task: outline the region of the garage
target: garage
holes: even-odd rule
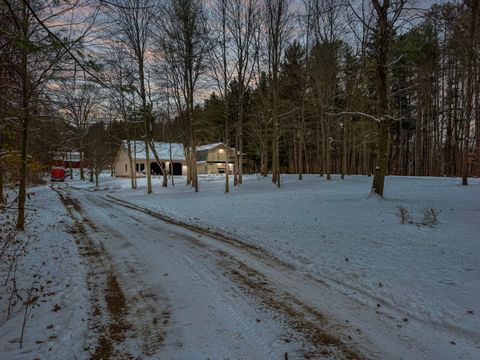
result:
[[[173,175],[182,175],[182,163],[175,162],[171,164],[171,168],[170,170]]]
[[[157,162],[152,162],[150,167],[152,168],[150,170],[152,175],[158,175],[162,174],[162,172],[160,167]]]

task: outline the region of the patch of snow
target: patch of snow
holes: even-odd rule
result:
[[[89,305],[85,279],[85,272],[74,239],[69,232],[72,222],[57,194],[46,185],[29,189],[30,198],[27,202],[27,229],[25,233],[19,233],[16,238],[22,241],[30,241],[29,250],[25,257],[20,258],[16,275],[17,287],[26,289],[33,285],[35,276],[35,284],[45,286],[39,301],[39,307],[34,307],[29,314],[26,324],[22,349],[19,348],[19,340],[21,332],[23,313],[12,318],[0,327],[0,359],[30,359],[34,358],[51,359],[83,359],[87,357],[84,351]],[[0,304],[2,320],[4,318],[9,296],[3,291],[7,288],[2,286],[0,290]],[[14,212],[8,211],[0,215],[0,223],[7,221],[7,217],[14,217]],[[5,269],[0,269],[3,278]]]
[[[237,188],[231,187],[231,193],[224,194],[224,176],[201,178],[200,193],[195,193],[177,179],[175,187],[163,188],[157,182],[152,196],[145,193],[145,179],[139,179],[139,190],[130,190],[128,179],[105,179],[103,185],[112,191],[111,196],[189,223],[221,231],[263,248],[306,273],[314,275],[347,296],[355,298],[367,306],[382,306],[382,311],[397,319],[406,319],[403,327],[396,336],[407,336],[427,354],[436,354],[443,358],[454,356],[466,358],[480,351],[480,261],[480,243],[477,238],[480,231],[480,180],[471,178],[469,186],[461,186],[458,178],[404,177],[387,177],[385,199],[368,198],[372,177],[354,176],[341,180],[335,175],[330,182],[314,175],[305,175],[303,181],[298,181],[295,176],[283,176],[282,188],[273,187],[270,177],[244,176],[244,184]],[[423,226],[423,211],[429,207],[440,211],[437,225]],[[398,206],[406,207],[413,219],[412,224],[401,224],[398,215]],[[419,326],[409,327],[408,320],[418,322]],[[384,336],[380,326],[377,331],[378,336]],[[324,299],[333,303],[336,299]],[[369,331],[375,336],[375,329]]]

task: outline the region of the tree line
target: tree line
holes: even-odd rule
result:
[[[179,142],[184,145],[188,168],[187,183],[199,191],[196,169],[196,146],[203,143],[221,141],[235,148],[233,183],[241,186],[244,172],[271,173],[274,185],[281,187],[281,173],[297,173],[300,180],[306,172],[319,174],[330,180],[333,173],[373,175],[372,192],[383,197],[385,176],[391,174],[424,176],[462,176],[462,184],[467,185],[468,176],[480,174],[480,37],[479,32],[480,0],[443,2],[419,9],[420,2],[405,0],[181,0],[79,0],[69,3],[44,0],[0,0],[0,119],[0,201],[4,203],[3,184],[18,184],[18,228],[24,228],[26,192],[27,184],[48,161],[49,154],[64,149],[77,149],[97,179],[99,173],[111,164],[120,142],[126,140],[131,166],[134,143],[143,141],[148,161],[160,163],[164,186],[168,186],[167,175],[152,143],[158,140]],[[146,166],[147,192],[152,193],[151,173]],[[229,192],[229,177],[227,173],[224,191]],[[136,187],[136,175],[132,173],[132,188]]]

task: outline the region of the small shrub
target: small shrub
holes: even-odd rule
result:
[[[412,223],[412,220],[407,208],[403,206],[398,206],[398,211],[397,215],[399,216],[401,224],[410,223]]]
[[[421,223],[422,225],[426,226],[430,226],[434,225],[438,223],[438,215],[442,212],[438,210],[433,207],[429,206],[425,206],[427,207],[422,208],[423,219]]]

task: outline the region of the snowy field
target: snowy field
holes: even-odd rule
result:
[[[466,354],[460,358],[469,359],[471,354],[480,353],[480,236],[480,182],[473,178],[468,187],[459,186],[459,179],[435,178],[387,177],[385,199],[368,198],[372,178],[359,176],[347,177],[344,181],[335,175],[330,183],[317,176],[309,175],[301,182],[294,176],[283,176],[283,188],[278,189],[272,185],[269,178],[248,175],[241,187],[228,194],[223,193],[224,178],[220,176],[203,177],[200,181],[200,192],[196,194],[184,184],[184,178],[176,178],[176,187],[162,188],[158,179],[154,181],[154,195],[145,194],[144,179],[139,180],[140,188],[134,192],[129,187],[129,179],[102,178],[101,189],[109,191],[111,196],[158,212],[179,220],[230,234],[240,240],[260,246],[277,257],[308,273],[316,276],[350,297],[354,297],[369,305],[380,307],[386,312],[405,321],[416,320],[420,325],[419,333],[426,331],[424,347],[435,347],[427,332],[439,332],[457,354]],[[423,226],[424,219],[423,210],[432,208],[439,212],[437,224]],[[406,208],[410,216],[406,224],[401,224],[398,206]]]
[[[335,175],[331,181],[309,174],[301,182],[294,176],[283,176],[282,188],[276,188],[267,177],[246,176],[243,185],[224,195],[224,176],[201,176],[199,194],[186,185],[184,177],[175,177],[176,187],[161,188],[161,179],[154,179],[154,194],[146,195],[145,179],[139,179],[139,188],[131,191],[129,179],[112,178],[104,174],[97,190],[91,183],[68,179],[53,186],[77,204],[76,221],[84,221],[87,236],[104,249],[128,301],[137,297],[136,290],[141,282],[145,292],[153,291],[161,301],[150,304],[152,309],[170,308],[171,321],[165,330],[166,338],[154,352],[167,358],[196,359],[193,354],[230,354],[234,360],[249,347],[238,339],[250,343],[252,354],[267,350],[267,358],[276,359],[284,351],[295,352],[303,347],[301,340],[294,338],[292,343],[277,343],[288,331],[277,324],[274,314],[262,312],[227,279],[223,278],[215,255],[223,249],[270,279],[273,289],[293,293],[306,305],[318,310],[330,320],[327,329],[346,342],[350,341],[369,359],[479,359],[480,350],[480,181],[472,178],[468,187],[459,186],[459,179],[399,177],[387,177],[385,200],[368,196],[372,178],[355,175],[342,180]],[[48,186],[32,188],[28,215],[29,226],[25,236],[31,250],[19,265],[17,280],[20,288],[29,288],[33,274],[41,274],[37,284],[45,286],[39,307],[29,313],[22,350],[19,346],[22,314],[0,326],[0,359],[79,359],[88,357],[94,343],[87,324],[91,319],[87,273],[71,232],[74,223],[56,193]],[[202,243],[184,241],[196,236],[178,226],[165,225],[148,215],[122,206],[116,199],[198,227],[226,234],[244,243],[256,245],[291,266],[293,270],[268,268],[239,250],[203,237]],[[137,310],[143,316],[131,320],[132,328],[153,316],[130,301],[128,320]],[[425,219],[424,210],[435,209],[437,222]],[[7,297],[2,287],[0,307],[6,309]],[[400,207],[408,211],[403,225],[399,215]],[[1,214],[0,223],[6,223],[13,214]],[[224,270],[238,265],[223,263]],[[191,289],[195,289],[195,299],[190,299]],[[138,346],[128,346],[133,355]],[[254,319],[262,316],[261,324]],[[198,334],[208,337],[202,341]]]
[[[10,272],[9,285],[14,278],[21,297],[20,302],[38,297],[28,309],[22,345],[20,349],[20,339],[25,312],[15,313],[19,306],[14,306],[14,314],[8,322],[6,314],[9,306],[11,284],[7,287],[5,283],[8,272],[4,263],[0,263],[0,277],[1,281],[0,292],[0,360],[21,359],[76,359],[83,358],[87,328],[88,296],[85,280],[85,271],[80,259],[75,241],[69,232],[72,222],[57,194],[46,185],[29,189],[30,196],[27,205],[27,232],[17,235],[27,246],[28,254],[19,258],[16,269]],[[0,223],[3,232],[9,226],[10,220],[15,219],[15,212],[11,209],[0,215]]]

